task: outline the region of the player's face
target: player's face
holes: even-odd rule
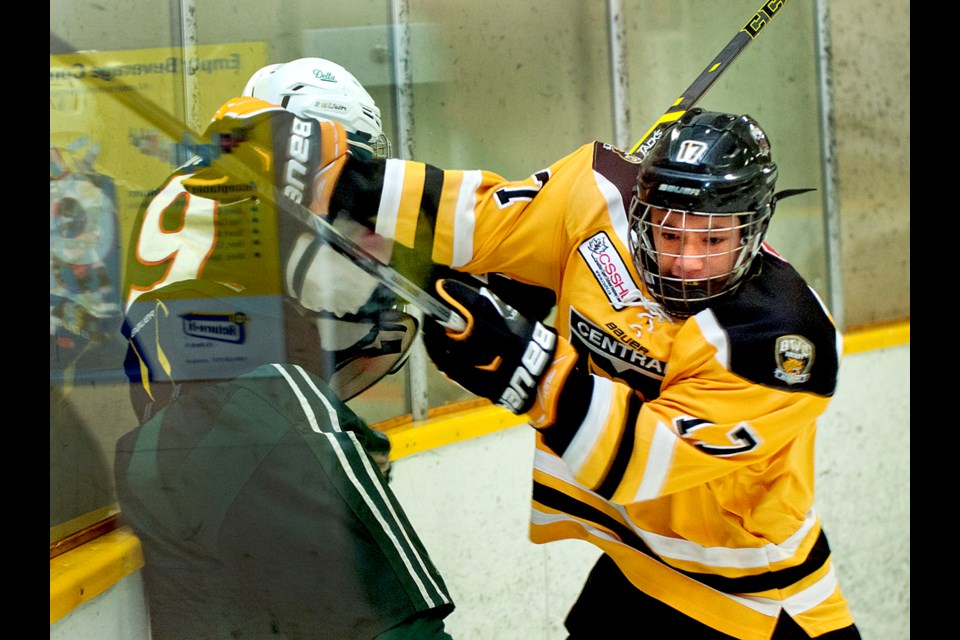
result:
[[[725,278],[731,271],[741,248],[738,217],[731,215],[696,215],[681,211],[650,208],[650,217],[654,246],[659,256],[660,275],[687,281],[702,281],[710,283],[709,289],[715,291],[724,284]]]

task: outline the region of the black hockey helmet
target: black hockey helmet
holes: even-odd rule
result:
[[[774,190],[778,172],[771,155],[770,142],[759,124],[750,116],[705,111],[698,108],[686,112],[650,151],[641,163],[629,215],[631,252],[651,295],[672,316],[683,317],[696,313],[736,289],[743,280],[762,244],[776,200]],[[712,271],[687,274],[668,265],[692,251],[686,246],[699,243],[703,251],[692,255],[697,259],[725,265]],[[684,245],[684,249],[666,248],[665,236]]]

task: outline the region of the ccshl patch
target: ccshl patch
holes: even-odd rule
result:
[[[773,374],[776,378],[790,384],[794,384],[806,382],[810,379],[810,370],[814,361],[814,347],[812,343],[801,335],[784,335],[776,339],[775,354],[776,368]]]

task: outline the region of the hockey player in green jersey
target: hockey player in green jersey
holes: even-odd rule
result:
[[[173,175],[137,217],[128,256],[124,334],[130,346],[126,366],[140,426],[118,439],[114,472],[122,516],[141,542],[153,640],[267,639],[274,640],[449,640],[443,620],[455,608],[443,580],[389,486],[390,441],[368,425],[344,403],[401,366],[418,328],[416,320],[398,309],[395,297],[304,229],[254,199],[234,199],[228,203],[188,194],[181,184],[203,167],[192,163]],[[284,112],[286,125],[264,133],[266,141],[306,121],[344,127],[351,155],[375,156],[389,152],[376,104],[350,73],[328,60],[309,58],[263,68],[248,83],[243,96],[267,112]]]

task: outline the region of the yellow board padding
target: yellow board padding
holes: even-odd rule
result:
[[[857,326],[850,329],[844,334],[844,355],[903,345],[910,343],[910,322],[908,318]]]
[[[144,559],[139,541],[127,527],[121,527],[58,556],[50,560],[50,623],[52,624],[81,604],[101,594],[127,576],[143,567]]]
[[[52,624],[81,604],[102,593],[128,575],[140,569],[144,562],[139,541],[127,527],[121,527],[50,560],[50,620]],[[529,418],[514,415],[506,410],[488,403],[469,403],[467,409],[439,414],[420,422],[409,421],[395,426],[383,425],[392,443],[391,459],[397,459],[524,424]],[[865,351],[909,344],[909,318],[902,320],[853,328],[844,336],[844,351],[847,355]]]
[[[128,527],[123,526],[50,560],[50,624],[54,623],[78,606],[104,592],[125,577],[143,567],[144,559],[139,541]],[[470,408],[387,429],[392,445],[391,459],[396,459],[526,423],[526,416],[518,416],[488,403],[477,407],[471,402]]]
[[[396,460],[409,455],[488,434],[528,422],[528,416],[517,416],[502,408],[489,404],[482,406],[431,418],[418,422],[411,422],[402,427],[385,430],[391,442],[391,460]]]

